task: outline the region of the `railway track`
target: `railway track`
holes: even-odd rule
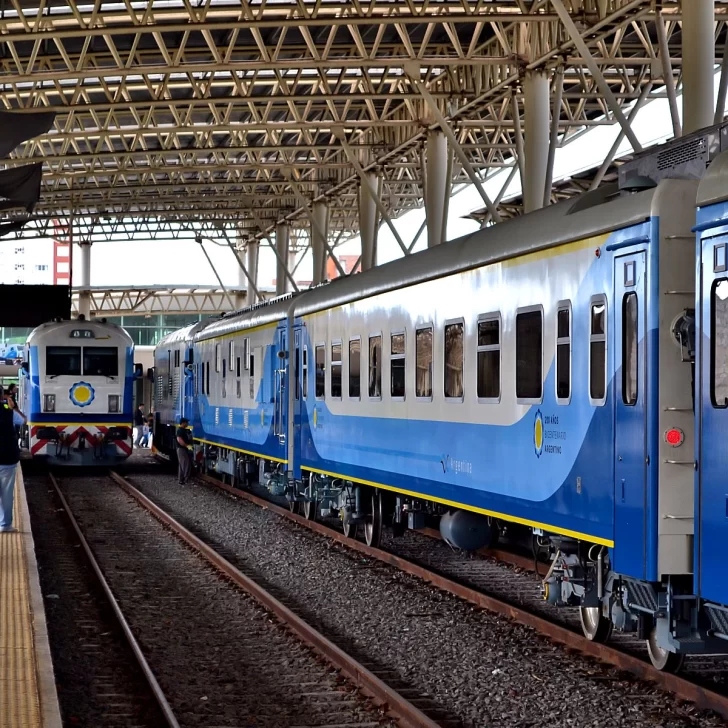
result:
[[[57,490],[89,556],[95,559],[97,575],[106,579],[108,593],[114,595],[120,617],[136,645],[153,684],[159,683],[160,704],[170,706],[168,724],[185,726],[234,725],[276,726],[420,726],[428,728],[450,724],[434,719],[284,605],[262,585],[249,578],[116,473],[111,478],[119,487],[109,488],[109,477],[63,478]]]
[[[609,644],[596,643],[585,638],[580,629],[578,611],[553,607],[539,597],[534,564],[524,557],[501,550],[494,550],[464,558],[439,541],[435,532],[429,529],[422,533],[408,532],[402,539],[384,539],[382,548],[373,548],[360,541],[349,538],[328,524],[309,520],[285,507],[252,492],[231,487],[208,475],[197,475],[203,482],[273,512],[279,516],[335,541],[352,550],[392,566],[477,606],[502,615],[532,628],[567,647],[616,667],[696,705],[699,709],[712,711],[728,720],[728,667],[724,658],[697,657],[687,659],[685,674],[675,675],[658,671],[648,662],[644,643],[626,635],[619,635]]]

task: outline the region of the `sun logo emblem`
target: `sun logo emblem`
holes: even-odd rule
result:
[[[77,406],[81,407],[85,407],[91,404],[95,397],[95,391],[91,384],[82,381],[75,384],[69,389],[69,395],[72,403]]]
[[[536,455],[539,459],[543,451],[544,432],[543,429],[543,420],[541,411],[537,409],[534,425],[534,447]]]

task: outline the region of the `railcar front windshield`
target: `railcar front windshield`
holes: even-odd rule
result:
[[[115,347],[84,347],[83,356],[83,373],[87,376],[103,376],[114,377],[118,376],[118,349]]]
[[[81,347],[69,346],[49,346],[46,350],[46,376],[62,376],[66,375],[77,376],[81,376]]]

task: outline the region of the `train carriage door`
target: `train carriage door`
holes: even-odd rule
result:
[[[294,337],[293,385],[294,389],[292,427],[293,446],[290,451],[293,456],[293,462],[289,464],[295,478],[300,478],[300,444],[303,406],[306,395],[304,389],[305,373],[307,365],[306,354],[303,344],[303,329],[297,325],[294,330]]]
[[[699,389],[697,402],[699,422],[699,439],[698,460],[699,466],[698,513],[698,562],[697,569],[699,594],[705,599],[726,604],[728,600],[728,581],[725,577],[725,549],[728,542],[728,235],[706,239],[702,243],[699,323],[697,331],[701,333],[698,345]]]
[[[273,380],[275,389],[274,394],[274,433],[282,444],[285,442],[287,407],[287,361],[286,357],[288,352],[287,341],[287,332],[285,328],[278,329],[278,342],[274,364],[274,371],[275,375]]]
[[[615,404],[615,485],[614,570],[636,578],[645,578],[647,521],[647,457],[646,336],[646,285],[645,252],[615,258],[614,338]]]

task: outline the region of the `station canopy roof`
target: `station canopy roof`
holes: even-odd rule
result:
[[[77,239],[102,240],[125,239],[132,233],[171,237],[236,231],[259,236],[286,218],[294,229],[308,227],[314,201],[329,203],[331,236],[343,240],[358,231],[358,168],[382,174],[382,203],[393,218],[422,203],[422,147],[428,128],[438,128],[424,87],[454,133],[473,171],[484,176],[513,165],[523,114],[523,80],[528,71],[544,71],[552,81],[563,73],[563,100],[559,110],[561,142],[595,125],[616,123],[611,109],[551,0],[86,0],[6,0],[0,9],[2,108],[19,111],[55,110],[54,128],[17,148],[5,162],[9,167],[43,161],[42,196],[23,235],[60,235],[73,215]],[[561,0],[620,106],[631,104],[648,84],[663,85],[654,2],[647,0]],[[676,81],[680,74],[680,5],[666,0],[660,4]],[[449,170],[457,183],[468,179],[462,160],[454,154]],[[716,3],[717,35],[723,32],[726,5]]]

